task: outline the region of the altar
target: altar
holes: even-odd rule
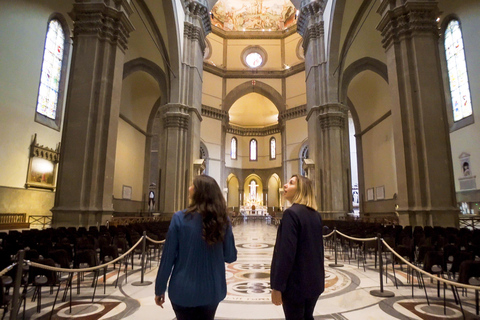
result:
[[[268,216],[267,208],[266,206],[252,205],[246,205],[244,206],[240,206],[240,214],[243,216],[249,217]]]

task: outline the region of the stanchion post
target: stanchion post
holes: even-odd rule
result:
[[[24,260],[25,252],[24,250],[20,250],[18,253],[17,269],[16,271],[12,301],[12,307],[9,320],[16,320],[17,318],[18,313],[21,301],[20,296],[20,289],[23,271],[23,264]]]
[[[142,246],[141,265],[141,281],[139,282],[133,282],[132,285],[135,286],[146,286],[152,284],[152,282],[150,281],[144,281],[145,264],[146,248],[146,231],[143,232]]]
[[[334,248],[335,262],[334,264],[329,264],[329,267],[341,267],[345,266],[342,264],[338,264],[338,260],[337,245],[337,231],[335,226],[334,228],[334,232],[333,236],[334,238],[333,240],[334,244]]]
[[[382,241],[381,234],[377,234],[377,249],[379,260],[379,266],[380,286],[380,290],[371,290],[370,293],[371,295],[379,297],[394,297],[395,295],[393,292],[389,291],[385,291],[383,287],[383,269],[382,248]]]

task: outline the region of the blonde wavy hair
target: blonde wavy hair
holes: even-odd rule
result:
[[[315,210],[317,210],[317,206],[315,198],[314,190],[312,181],[304,176],[300,176],[295,174],[296,175],[292,175],[292,178],[295,177],[297,182],[297,189],[295,194],[291,203],[302,204]]]

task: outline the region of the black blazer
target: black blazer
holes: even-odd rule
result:
[[[324,268],[324,252],[322,230],[322,221],[320,213],[304,205],[293,204],[290,208],[286,209],[278,229],[271,267],[271,288],[282,292],[282,298],[295,301],[318,297],[324,290],[325,273]]]

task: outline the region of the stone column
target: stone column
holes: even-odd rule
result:
[[[395,152],[398,187],[397,210],[401,224],[416,226],[458,226],[458,210],[456,206],[451,150],[446,112],[446,107],[438,47],[438,30],[436,19],[439,14],[436,0],[399,1],[383,0],[377,12],[383,17],[377,28],[383,35],[382,44],[386,51],[394,131]]]
[[[307,110],[308,136],[310,157],[315,165],[315,171],[308,174],[313,177],[316,190],[316,197],[318,209],[326,219],[332,219],[345,214],[348,209],[348,182],[347,171],[348,165],[347,158],[343,153],[349,154],[345,148],[346,130],[347,108],[339,103],[327,103],[327,78],[323,13],[327,1],[321,0],[303,1],[297,25],[297,30],[303,38],[303,44],[305,55],[305,66],[307,93]]]
[[[162,165],[165,173],[162,178],[164,203],[162,210],[167,216],[186,207],[188,203],[188,188],[192,181],[195,174],[194,169],[194,161],[200,151],[200,138],[201,108],[203,73],[203,60],[206,44],[205,37],[211,30],[210,20],[207,7],[207,2],[203,0],[184,0],[185,15],[182,53],[182,60],[179,77],[179,91],[171,99],[170,103],[163,107],[165,125],[163,137],[164,141],[166,158]]]
[[[113,210],[112,196],[117,137],[117,132],[121,93],[124,56],[127,49],[127,38],[134,28],[129,19],[132,12],[129,2],[125,1],[75,0],[71,16],[74,21],[73,51],[62,140],[61,156],[53,216],[53,226],[86,226],[105,223],[111,217]]]

